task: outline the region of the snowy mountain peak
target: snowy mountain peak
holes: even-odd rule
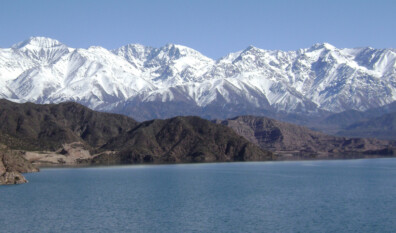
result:
[[[55,47],[64,46],[62,43],[57,40],[45,37],[30,37],[30,38],[24,41],[19,43],[12,46],[12,48],[17,49],[28,48],[26,49],[39,48],[51,48]]]
[[[141,120],[153,117],[169,117],[179,114],[205,114],[206,109],[235,115],[260,113],[264,111],[281,111],[292,113],[312,114],[324,111],[337,112],[349,109],[363,110],[384,105],[396,101],[396,50],[367,48],[351,49],[339,49],[327,43],[321,43],[295,51],[266,50],[251,46],[242,51],[232,53],[216,61],[191,48],[175,44],[170,44],[157,48],[136,44],[130,44],[111,51],[102,47],[94,46],[87,49],[72,49],[53,39],[42,37],[32,37],[27,40],[13,46],[13,49],[0,49],[0,96],[14,101],[44,103],[67,101],[76,101],[98,110],[128,114]]]
[[[330,44],[325,42],[326,43],[317,43],[312,46],[309,50],[316,50],[323,49],[332,51],[333,50],[337,49],[336,47]]]
[[[49,38],[43,37],[31,37],[24,41],[14,45],[12,47],[15,53],[24,58],[20,58],[23,62],[26,57],[28,62],[28,60],[35,62],[33,63],[40,62],[38,63],[44,62],[40,65],[47,65],[56,61],[65,54],[66,54],[73,50],[69,48],[57,40]]]
[[[242,54],[254,54],[261,53],[265,50],[256,47],[252,45],[248,46],[244,51],[243,49]]]
[[[186,57],[190,56],[195,57],[201,57],[205,59],[211,60],[199,52],[191,48],[182,45],[167,43],[169,44],[167,44],[159,49],[159,54],[162,54],[166,56],[169,56],[169,58],[174,59],[178,59],[182,57]]]
[[[167,43],[167,44],[159,49],[164,50],[174,50],[174,49],[182,51],[186,51],[191,50],[196,51],[188,47],[182,45],[170,43]]]
[[[108,53],[109,52],[106,48],[99,46],[91,46],[87,49],[92,52],[93,52],[95,51]]]
[[[146,46],[139,44],[128,44],[112,51],[115,54],[124,58],[133,65],[137,67],[137,64],[143,65],[143,64],[148,58],[154,49],[151,47]]]
[[[251,68],[254,68],[257,64],[258,66],[258,61],[263,58],[268,51],[249,45],[246,49],[239,53],[230,54],[226,57],[222,59],[229,60],[229,59],[235,57],[232,61],[232,63],[245,62],[247,66],[251,66]]]
[[[139,54],[143,54],[146,52],[144,51],[149,51],[153,49],[150,47],[139,44],[129,44],[127,45],[126,45],[114,50],[113,52],[117,54],[119,52],[124,51],[122,52],[130,51],[135,54],[137,55]]]

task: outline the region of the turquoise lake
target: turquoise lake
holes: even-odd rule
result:
[[[283,162],[262,162],[162,165],[145,165],[79,168],[56,168],[42,169],[40,173],[25,174],[29,184],[0,187],[0,232],[396,232],[396,159],[384,158],[377,159]]]

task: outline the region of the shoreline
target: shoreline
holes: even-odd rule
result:
[[[355,160],[378,159],[389,159],[396,158],[395,156],[381,156],[375,155],[373,156],[363,156],[351,158],[341,158],[337,157],[335,158],[299,159],[280,159],[276,160],[254,161],[229,161],[207,162],[193,162],[187,163],[189,162],[177,163],[133,163],[127,164],[123,163],[119,164],[111,164],[107,165],[101,164],[93,164],[85,165],[87,164],[81,165],[77,164],[57,165],[56,164],[50,165],[42,165],[32,164],[40,169],[61,169],[66,168],[64,169],[71,168],[107,168],[111,167],[132,166],[150,166],[173,165],[200,165],[204,164],[235,163],[256,163],[261,162],[259,163],[272,162],[274,163],[279,162],[303,162],[307,161],[311,162],[322,161],[326,161],[349,160]],[[25,174],[27,173],[22,173]]]

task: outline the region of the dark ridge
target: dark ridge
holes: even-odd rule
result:
[[[357,155],[366,155],[370,154],[383,155],[393,155],[394,142],[365,138],[349,138],[333,136],[311,130],[305,127],[279,121],[264,117],[246,116],[242,116],[222,121],[216,121],[217,123],[229,126],[237,133],[252,142],[260,146],[276,153],[288,153],[296,157],[310,157],[314,158],[322,156],[327,157],[349,157]]]
[[[274,159],[272,153],[260,149],[256,146],[234,132],[229,128],[221,125],[217,125],[209,121],[196,117],[177,117],[165,120],[155,120],[144,122],[128,132],[110,140],[102,149],[111,150],[119,149],[120,153],[115,156],[116,162],[123,163],[131,163],[152,162],[156,163],[201,162],[230,161],[253,161],[270,160]],[[93,161],[103,163],[104,158],[98,156]]]
[[[71,102],[56,104],[39,105],[30,103],[18,104],[4,100],[0,100],[0,143],[15,150],[55,152],[48,156],[58,156],[55,160],[47,161],[51,163],[62,164],[68,159],[81,152],[74,152],[79,148],[90,151],[91,157],[75,158],[74,162],[91,163],[110,163],[114,164],[123,163],[201,162],[233,161],[273,160],[272,152],[264,151],[237,134],[227,127],[196,117],[177,117],[166,120],[155,120],[139,123],[132,119],[121,115],[98,112],[93,111],[79,104]],[[69,145],[67,150],[65,144]]]
[[[138,124],[135,120],[122,115],[97,112],[91,110],[79,104],[71,102],[56,104],[39,105],[31,103],[18,104],[5,100],[0,100],[0,142],[13,149],[34,150],[58,150],[64,143],[81,142],[92,148],[100,147],[110,139],[131,129]]]

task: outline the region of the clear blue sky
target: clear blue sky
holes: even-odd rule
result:
[[[56,39],[71,47],[86,48],[92,45],[102,46],[108,49],[113,49],[131,43],[138,43],[155,47],[160,47],[168,43],[182,44],[191,47],[212,58],[219,58],[229,53],[244,49],[250,45],[265,49],[292,50],[309,47],[314,43],[327,42],[339,47],[356,47],[369,46],[377,48],[396,48],[396,0],[390,0],[234,0],[143,0],[139,1],[103,0],[0,0],[0,47],[6,48],[31,36],[44,36]]]

